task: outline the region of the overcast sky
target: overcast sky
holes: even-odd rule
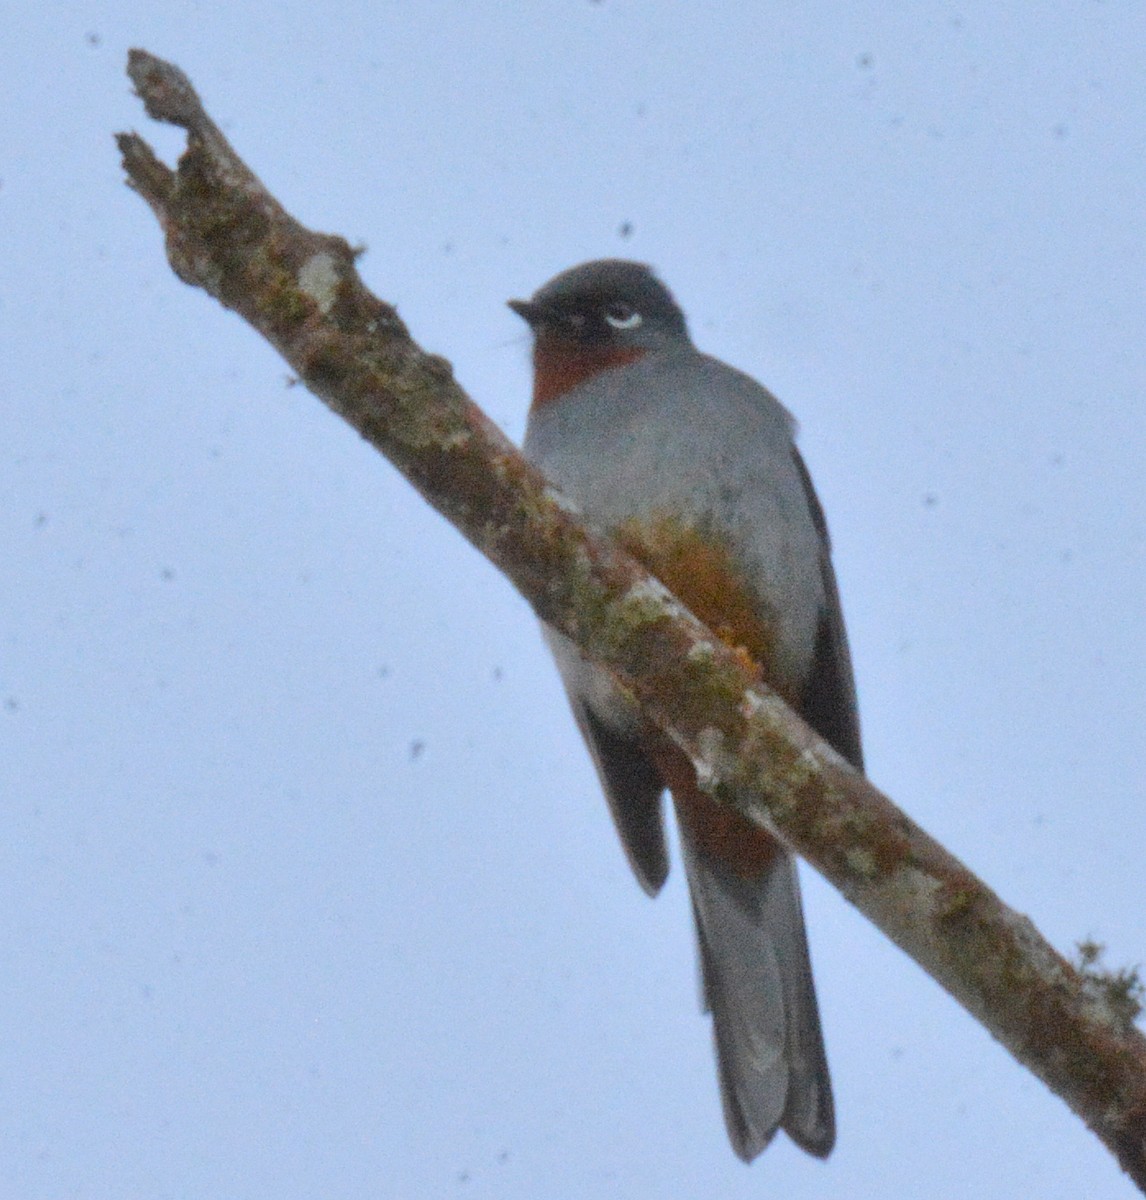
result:
[[[873,779],[1066,951],[1088,935],[1106,943],[1112,967],[1146,960],[1146,632],[1145,10],[1139,0],[1013,6],[549,0],[199,4],[119,2],[21,5],[0,53],[0,965],[0,1196],[273,1200],[433,1197],[898,1197],[1116,1200],[1137,1194],[1083,1124],[830,888],[805,868],[806,909],[838,1109],[839,1145],[824,1165],[780,1139],[750,1168],[735,1159],[724,1133],[681,873],[650,903],[631,877],[528,606],[374,452],[300,387],[253,331],[171,275],[152,214],[123,185],[111,133],[136,127],[170,158],[181,139],[148,123],[122,72],[134,44],[182,65],[241,154],[300,220],[367,245],[363,274],[515,439],[528,407],[528,339],[504,303],[586,257],[627,256],[654,264],[687,312],[698,344],[764,381],[791,408],[832,528]]]

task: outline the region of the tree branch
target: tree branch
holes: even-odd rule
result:
[[[448,362],[420,351],[393,308],[365,291],[345,240],[308,231],[288,215],[236,155],[177,68],[136,49],[130,54],[128,72],[151,117],[186,129],[189,146],[172,172],[137,134],[117,137],[130,184],[152,207],[165,233],[169,260],[179,277],[237,312],[276,347],[309,388],[397,466],[413,485],[513,582],[543,620],[565,633],[634,693],[647,716],[685,751],[714,795],[797,850],[1068,1104],[1109,1148],[1140,1189],[1146,1192],[1146,1040],[1131,1023],[1135,1014],[1095,972],[1079,973],[1044,940],[1027,918],[1013,911],[842,759],[759,681],[751,661],[725,646],[635,561],[589,533],[571,509],[454,382]]]

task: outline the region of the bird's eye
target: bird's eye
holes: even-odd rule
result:
[[[603,311],[606,322],[612,327],[619,330],[631,330],[637,328],[642,322],[641,314],[627,304],[619,303],[612,303],[605,307]]]

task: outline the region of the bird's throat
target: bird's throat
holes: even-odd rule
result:
[[[646,353],[640,348],[610,345],[592,346],[560,338],[540,336],[536,342],[533,355],[534,375],[533,409],[537,410],[557,399],[572,389],[601,372],[635,362]]]

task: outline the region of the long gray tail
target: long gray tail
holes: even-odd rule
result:
[[[704,1006],[712,1014],[725,1119],[733,1146],[740,1157],[749,1162],[765,1148],[778,1128],[783,1128],[798,1145],[815,1156],[826,1157],[835,1141],[834,1108],[808,953],[795,860],[781,849],[759,880],[747,881],[697,847],[684,835],[684,856],[699,938]]]

